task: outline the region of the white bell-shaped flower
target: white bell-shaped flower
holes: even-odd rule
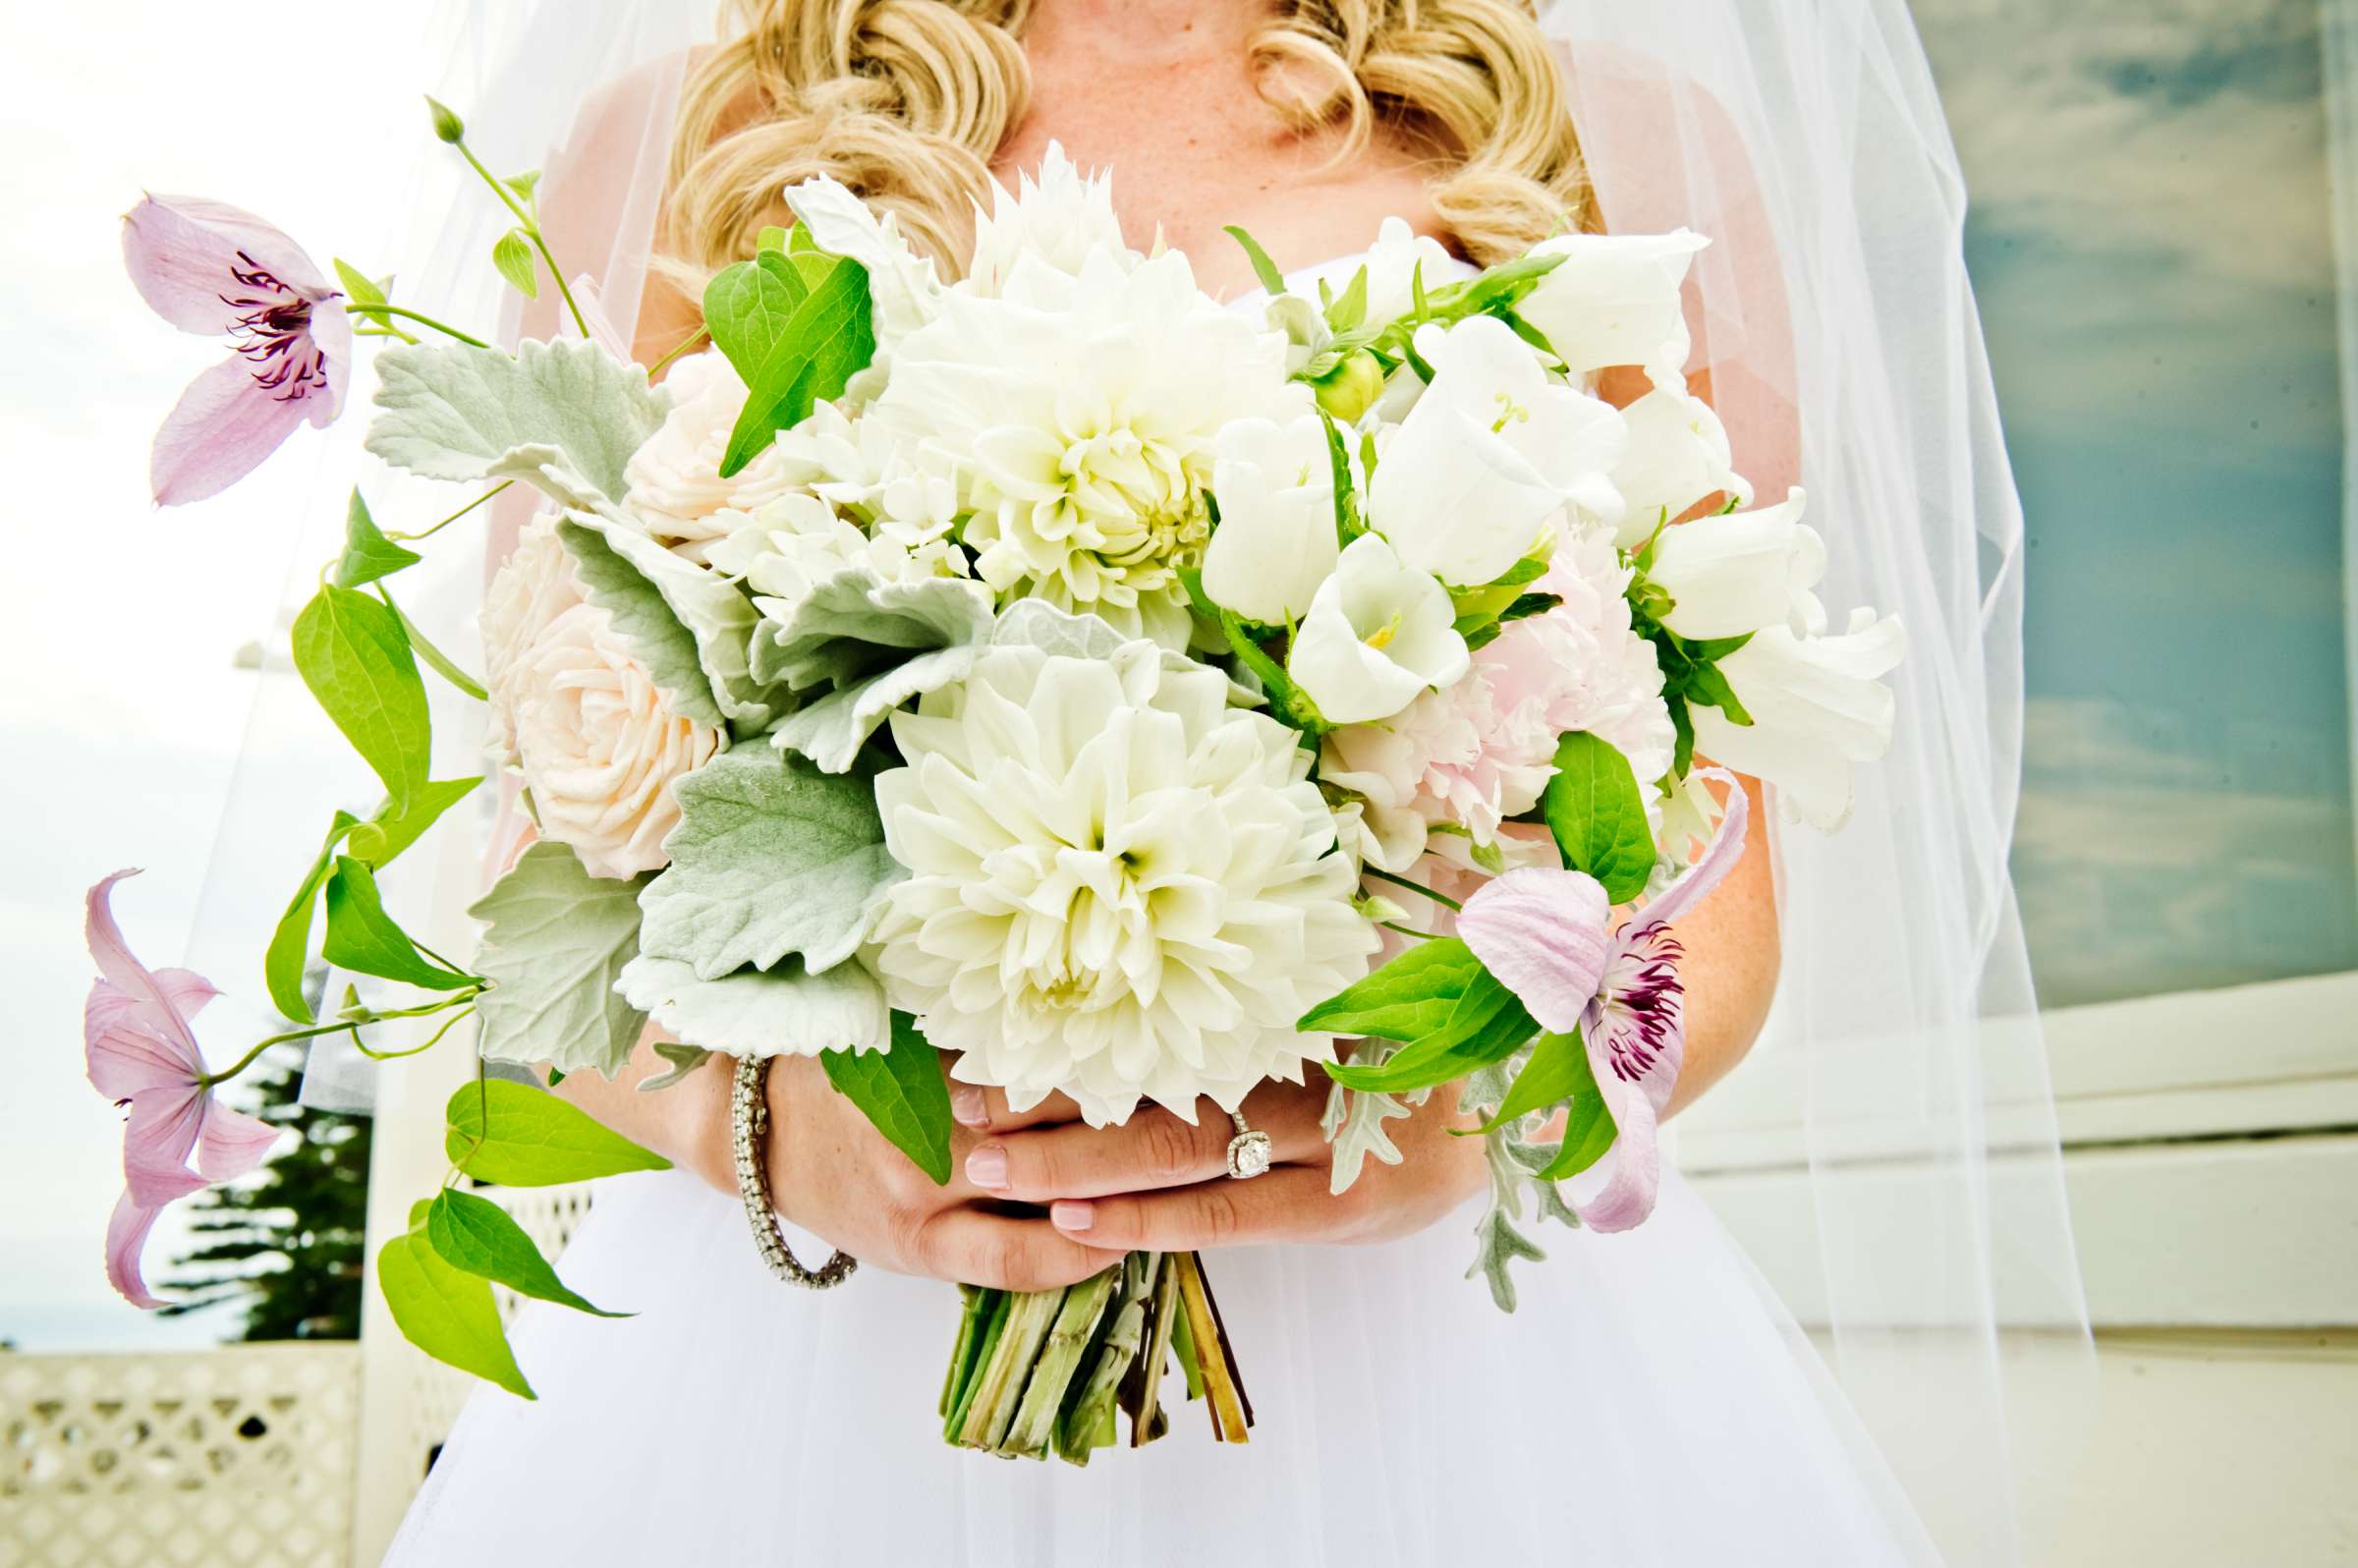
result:
[[[1321,584],[1332,574],[1340,549],[1335,522],[1332,457],[1322,421],[1313,414],[1281,424],[1265,419],[1237,420],[1222,428],[1215,439],[1212,488],[1221,514],[1204,558],[1201,581],[1211,601],[1248,619],[1270,625],[1285,625],[1306,613]]]
[[[1464,639],[1453,627],[1455,611],[1447,592],[1429,573],[1406,565],[1382,537],[1365,533],[1341,553],[1334,572],[1319,588],[1290,649],[1287,672],[1330,723],[1368,723],[1396,714],[1425,690],[1453,683],[1465,675],[1471,658]]]
[[[1621,460],[1627,437],[1620,414],[1594,397],[1549,378],[1534,350],[1494,317],[1477,315],[1445,328],[1434,322],[1419,330],[1415,345],[1435,375],[1380,452],[1368,495],[1371,520],[1408,564],[1459,588],[1490,584],[1532,549],[1549,520],[1568,503],[1604,523],[1618,522],[1623,505],[1609,476]]]

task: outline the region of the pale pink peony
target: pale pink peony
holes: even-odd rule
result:
[[[720,750],[720,734],[676,712],[604,609],[589,603],[550,517],[531,527],[492,584],[481,617],[496,756],[522,773],[541,835],[570,845],[590,874],[625,879],[665,866],[662,841],[681,818],[673,785]]]
[[[1555,609],[1509,624],[1494,641],[1475,652],[1469,675],[1451,687],[1426,693],[1389,721],[1336,729],[1325,741],[1321,778],[1365,798],[1356,846],[1368,861],[1398,872],[1424,852],[1430,827],[1446,823],[1464,827],[1480,845],[1494,843],[1504,819],[1532,809],[1545,786],[1560,736],[1573,731],[1591,731],[1622,752],[1643,784],[1668,773],[1676,742],[1653,646],[1633,630],[1625,594],[1629,574],[1603,530],[1565,537],[1546,574],[1530,587],[1563,600]]]

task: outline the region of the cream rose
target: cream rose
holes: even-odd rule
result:
[[[481,619],[496,759],[521,771],[542,835],[569,845],[592,875],[625,879],[665,866],[662,841],[681,818],[673,784],[720,750],[721,735],[675,712],[605,610],[588,602],[551,517],[534,522],[490,586]]]
[[[766,447],[733,477],[721,478],[718,469],[748,392],[742,380],[722,354],[715,350],[681,359],[664,379],[676,402],[660,427],[633,455],[626,466],[624,511],[653,537],[700,564],[706,564],[706,547],[740,519],[719,518],[724,511],[750,511],[789,488],[780,455]]]

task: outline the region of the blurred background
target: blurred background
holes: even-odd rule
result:
[[[2096,1443],[2052,1562],[2135,1565],[2358,1562],[2358,816],[2353,813],[2353,506],[2347,460],[2358,379],[2358,3],[2332,0],[1916,0],[1975,199],[1968,243],[2030,530],[2029,734],[2015,868],[2047,1018],[2104,1383]],[[255,696],[284,631],[272,622],[331,448],[313,433],[225,499],[161,516],[144,499],[147,433],[215,349],[154,321],[122,277],[115,219],[144,189],[213,196],[269,216],[314,252],[381,270],[409,202],[387,184],[424,140],[413,84],[433,75],[378,8],[310,6],[256,63],[208,9],[138,0],[100,10],[11,3],[0,100],[11,221],[0,241],[0,459],[19,480],[0,576],[1,976],[12,1017],[0,1148],[0,1565],[100,1562],[148,1530],[163,1561],[367,1561],[449,1394],[402,1385],[398,1430],[358,1347],[367,1126],[282,1105],[303,1141],[253,1185],[160,1228],[149,1270],[212,1305],[169,1317],[135,1313],[104,1286],[99,1241],[120,1184],[118,1120],[81,1077],[82,889],[118,866],[148,867],[116,900],[134,946],[160,964],[188,949],[208,880],[279,887],[289,869],[208,865]],[[1708,1102],[1687,1134],[1686,1162],[1709,1180],[1717,1137]],[[207,1036],[225,1042],[254,1020],[225,1002]],[[528,1216],[560,1235],[567,1212]]]

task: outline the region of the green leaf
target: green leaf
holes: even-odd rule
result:
[[[1352,469],[1342,427],[1331,415],[1321,409],[1320,416],[1327,439],[1336,527],[1339,544],[1345,546],[1366,531],[1352,483]]]
[[[494,267],[509,284],[528,299],[537,299],[538,289],[535,257],[529,237],[519,228],[504,233],[494,244],[491,257]]]
[[[801,758],[747,748],[718,756],[675,786],[683,819],[665,842],[673,863],[647,886],[639,903],[645,918],[639,940],[646,953],[689,962],[699,979],[714,980],[744,968],[769,969],[790,953],[801,953],[812,972],[823,972],[851,956],[864,934],[870,906],[906,873],[885,848],[872,786],[867,778],[823,773]]]
[[[780,321],[775,309],[784,293],[765,289],[758,294],[758,306],[740,318],[706,319],[715,341],[744,377],[750,390],[718,470],[722,477],[732,476],[772,441],[776,430],[801,422],[818,401],[840,398],[851,377],[868,366],[875,351],[867,269],[850,259],[814,252],[786,254],[764,251],[753,261],[767,284],[783,273],[796,276],[809,291]],[[766,344],[757,360],[752,352],[757,344]]]
[[[434,1254],[453,1267],[507,1287],[527,1297],[556,1303],[592,1316],[616,1318],[633,1315],[601,1310],[565,1285],[519,1223],[497,1203],[454,1189],[445,1189],[432,1201],[425,1218],[425,1234]]]
[[[345,548],[332,573],[335,584],[354,589],[419,562],[422,557],[388,538],[376,528],[360,490],[356,487],[349,498]]]
[[[432,1358],[494,1383],[526,1399],[536,1397],[516,1364],[486,1279],[456,1268],[436,1254],[423,1228],[425,1203],[413,1209],[412,1230],[387,1242],[377,1258],[378,1280],[394,1319],[404,1336]]]
[[[391,598],[381,584],[376,588],[377,595],[396,615],[415,654],[421,659],[457,691],[478,701],[488,701],[488,693],[484,687],[462,669],[425,637]]]
[[[655,685],[671,698],[677,712],[740,736],[761,733],[792,703],[770,679],[756,678],[749,664],[749,645],[758,619],[756,608],[734,584],[682,558],[628,526],[590,513],[572,512],[557,523],[557,535],[574,558],[590,600],[610,613],[616,630],[629,639]]]
[[[985,586],[961,579],[935,578],[910,583],[884,583],[867,566],[856,566],[837,573],[797,601],[785,626],[764,620],[753,650],[754,668],[762,675],[778,674],[795,690],[831,679],[838,689],[784,718],[770,736],[775,748],[801,753],[831,774],[850,770],[867,741],[896,706],[966,678],[993,625],[991,595]]]
[[[1748,727],[1754,722],[1723,674],[1713,665],[1698,665],[1685,682],[1685,694],[1690,701],[1720,709],[1733,724]]]
[[[264,954],[265,986],[274,1006],[288,1019],[305,1025],[316,1018],[303,987],[311,924],[319,891],[331,871],[334,849],[361,823],[347,812],[335,812],[330,830],[305,878],[274,929]]]
[[[762,228],[757,236],[757,252],[774,251],[783,252],[788,248],[789,231],[786,227],[771,225]]]
[[[1539,1027],[1524,1007],[1484,972],[1488,983],[1472,986],[1442,1030],[1411,1043],[1378,1068],[1329,1063],[1326,1070],[1331,1079],[1353,1090],[1402,1093],[1437,1087],[1512,1055],[1530,1041]]]
[[[831,1085],[859,1107],[879,1132],[940,1186],[950,1179],[953,1122],[948,1092],[938,1055],[909,1014],[893,1013],[889,1051],[829,1050],[819,1058]]]
[[[352,589],[328,584],[303,608],[292,628],[292,652],[299,671],[317,701],[382,782],[399,809],[406,810],[426,781],[429,724],[425,693],[399,617],[382,602]]]
[[[1546,1031],[1541,1035],[1530,1057],[1490,1120],[1479,1130],[1485,1134],[1500,1130],[1525,1114],[1564,1101],[1585,1086],[1593,1093],[1595,1087],[1579,1030],[1565,1036]]]
[[[1330,1193],[1339,1197],[1355,1184],[1369,1156],[1390,1165],[1400,1164],[1405,1157],[1383,1127],[1386,1120],[1410,1118],[1412,1111],[1394,1096],[1378,1092],[1353,1092],[1340,1084],[1333,1084],[1319,1128],[1331,1145]],[[1374,1037],[1363,1040],[1354,1052],[1354,1066],[1378,1067],[1398,1049],[1392,1041]]]
[[[1369,268],[1363,264],[1357,271],[1343,293],[1327,305],[1326,314],[1328,325],[1339,334],[1352,332],[1364,323],[1368,302]]]
[[[1246,252],[1258,281],[1264,292],[1273,298],[1287,293],[1285,278],[1261,245],[1244,228],[1237,226],[1227,226],[1223,231],[1236,241]]]
[[[699,980],[688,962],[642,954],[625,967],[617,986],[623,997],[688,1045],[738,1056],[811,1053],[841,1048],[880,1050],[890,1041],[888,1015],[882,989],[872,974],[855,959],[814,975],[807,972],[801,957],[790,957],[768,971],[746,970],[712,980]]]
[[[446,1155],[463,1171],[479,1182],[518,1187],[558,1185],[638,1171],[669,1169],[671,1162],[613,1132],[566,1100],[531,1085],[485,1077],[460,1087],[446,1103]]]
[[[703,317],[714,341],[742,379],[749,379],[791,331],[795,312],[809,300],[813,280],[786,252],[788,230],[773,227],[762,232],[777,235],[777,244],[758,243],[756,256],[717,272],[704,287]]]
[[[650,1043],[657,1055],[670,1064],[669,1070],[662,1074],[642,1079],[637,1087],[641,1092],[652,1092],[671,1087],[704,1064],[715,1053],[702,1047],[675,1041],[657,1040]]]
[[[1004,608],[990,630],[989,642],[992,646],[1031,646],[1053,655],[1101,661],[1109,659],[1131,640],[1095,614],[1068,612],[1039,598],[1022,598]]]
[[[354,825],[348,839],[354,856],[379,870],[415,842],[439,816],[482,782],[482,776],[426,783],[406,812],[397,812],[389,799],[372,819]]]
[[[535,190],[542,174],[537,170],[528,170],[507,178],[502,182],[523,200],[530,203],[533,198]]]
[[[339,256],[333,260],[333,267],[347,297],[348,308],[361,314],[362,308],[388,303],[388,297],[385,287],[370,279]]]
[[[474,961],[488,984],[478,1000],[479,1051],[486,1059],[530,1064],[546,1061],[568,1072],[594,1068],[611,1078],[627,1061],[646,1020],[613,990],[623,969],[637,953],[640,924],[638,898],[646,880],[599,878],[586,872],[571,848],[552,840],[536,841],[468,913],[487,924]]]
[[[1397,1040],[1415,1040],[1440,1031],[1477,976],[1488,972],[1462,939],[1450,937],[1420,943],[1302,1016],[1296,1029],[1348,1036],[1375,1036]]]
[[[516,354],[441,342],[389,347],[374,360],[380,382],[365,448],[387,463],[432,478],[467,482],[511,476],[529,478],[572,505],[582,502],[545,472],[555,462],[599,498],[616,502],[624,495],[627,459],[657,429],[670,406],[670,394],[589,341],[568,340],[523,342]]]
[[[1496,1307],[1512,1314],[1518,1301],[1508,1266],[1517,1259],[1542,1262],[1545,1253],[1514,1228],[1510,1216],[1493,1203],[1477,1224],[1478,1250],[1476,1261],[1467,1272],[1466,1278],[1487,1277]]]
[[[1618,1137],[1617,1127],[1604,1100],[1588,1072],[1588,1059],[1585,1050],[1579,1053],[1579,1072],[1585,1084],[1576,1088],[1567,1110],[1567,1118],[1559,1152],[1541,1174],[1543,1180],[1556,1181],[1571,1178],[1591,1168],[1608,1151]]]
[[[349,856],[338,856],[325,889],[326,925],[320,954],[327,963],[347,971],[438,990],[458,990],[476,983],[474,977],[454,972],[426,960],[397,922],[384,912],[379,891],[367,864]]]
[[[1626,758],[1608,743],[1591,733],[1575,731],[1561,738],[1554,761],[1555,771],[1543,794],[1543,812],[1567,867],[1586,872],[1602,884],[1613,905],[1626,904],[1644,892],[1657,858],[1639,784]]]

